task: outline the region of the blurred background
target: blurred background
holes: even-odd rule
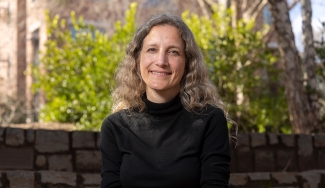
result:
[[[102,120],[111,113],[111,92],[115,85],[114,74],[116,68],[123,59],[126,46],[131,39],[137,27],[153,14],[168,11],[181,16],[193,32],[209,69],[211,79],[218,88],[220,96],[227,104],[230,116],[238,125],[240,132],[266,132],[290,134],[295,133],[313,133],[324,132],[325,124],[324,111],[325,85],[324,78],[325,49],[324,43],[325,21],[325,3],[320,0],[291,0],[287,1],[255,0],[136,0],[0,0],[0,125],[4,127],[37,127],[49,129],[86,130],[99,130]]]

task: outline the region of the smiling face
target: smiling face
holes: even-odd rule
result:
[[[150,31],[148,35],[145,37],[140,55],[140,70],[142,78],[146,84],[146,91],[148,100],[159,103],[162,102],[166,102],[172,99],[179,93],[180,89],[180,82],[184,74],[185,70],[185,49],[183,40],[180,35],[179,31],[176,27],[169,25],[159,25],[153,27]],[[158,99],[166,99],[164,100],[160,100]]]

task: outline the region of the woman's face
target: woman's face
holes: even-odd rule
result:
[[[153,27],[150,31],[148,35],[145,37],[140,55],[140,70],[142,78],[146,84],[146,89],[147,95],[152,93],[156,94],[169,95],[175,96],[179,93],[180,89],[180,82],[184,74],[185,68],[185,50],[184,43],[179,33],[179,31],[176,27],[169,25],[159,25]]]

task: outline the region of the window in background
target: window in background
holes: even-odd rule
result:
[[[263,15],[263,20],[264,24],[266,24],[271,25],[272,23],[272,17],[271,12],[267,4],[263,9],[262,13]]]

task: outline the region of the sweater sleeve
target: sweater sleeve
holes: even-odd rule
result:
[[[101,188],[112,188],[110,187],[118,188],[122,187],[120,180],[120,168],[122,160],[122,156],[117,144],[116,141],[114,133],[114,128],[111,122],[106,118],[103,123],[101,128],[100,137],[100,147],[102,158],[102,166],[101,175],[102,179],[101,184]]]
[[[201,156],[201,178],[200,182],[201,184],[201,188],[220,187],[228,187],[228,183],[230,175],[229,165],[231,157],[230,156],[229,138],[228,134],[227,121],[225,117],[223,112],[219,109],[218,109],[211,113],[213,113],[212,117],[208,121],[207,128],[204,137]]]

